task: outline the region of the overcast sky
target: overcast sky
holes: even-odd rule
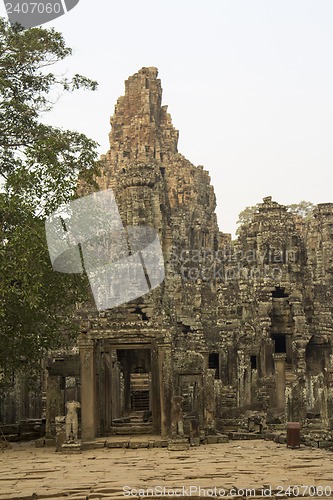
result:
[[[333,0],[327,0],[139,0],[116,1],[108,0],[80,0],[80,4],[67,14],[47,24],[62,32],[68,45],[75,50],[64,66],[69,75],[78,72],[97,80],[100,88],[95,92],[80,92],[62,98],[47,118],[48,123],[81,131],[100,143],[100,154],[108,150],[109,119],[118,97],[124,94],[124,80],[144,66],[157,66],[162,82],[164,104],[168,104],[174,125],[180,132],[179,151],[196,165],[201,164],[209,171],[217,198],[217,211],[220,230],[234,233],[238,214],[243,208],[261,201],[264,196],[272,195],[275,201],[287,204],[305,199],[316,203],[332,201],[333,157]],[[1,16],[5,12],[2,4]]]

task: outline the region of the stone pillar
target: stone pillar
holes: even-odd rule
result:
[[[252,401],[252,386],[251,388],[252,380],[251,366],[246,366],[244,370],[244,404],[246,405],[250,405]]]
[[[205,430],[208,435],[216,433],[215,406],[215,397],[214,388],[215,374],[215,370],[210,369],[206,369],[204,372],[204,410],[205,426]]]
[[[183,418],[183,414],[181,405],[183,401],[183,396],[173,396],[172,400],[171,413],[171,436],[173,439],[179,436],[184,437]]]
[[[267,377],[273,375],[274,371],[273,358],[273,351],[274,351],[272,339],[268,338],[264,338],[262,342],[261,348],[260,361],[261,362],[260,371],[262,377]]]
[[[306,380],[306,347],[309,339],[303,339],[297,338],[295,342],[296,346],[297,366],[296,364],[297,380],[298,383],[297,388],[298,395],[297,410],[297,418],[300,422],[306,420],[307,407]]]
[[[171,433],[171,405],[173,393],[173,375],[172,360],[171,343],[167,343],[159,344],[158,349],[158,362],[159,370],[160,392],[161,418],[161,433],[162,437],[168,437]]]
[[[153,342],[151,350],[151,394],[151,405],[153,426],[153,430],[155,434],[159,434],[161,431],[161,419],[160,396],[160,383],[159,376],[158,351],[155,342]]]
[[[56,452],[61,452],[62,450],[62,446],[65,442],[66,441],[65,416],[56,416],[55,419],[56,442]]]
[[[112,419],[121,417],[122,411],[121,381],[121,368],[117,358],[116,350],[114,349],[112,352],[110,359],[110,373],[108,373],[107,384],[107,390],[108,394],[107,401],[107,410],[108,418],[107,416],[108,427],[111,427]]]
[[[131,377],[130,366],[128,362],[125,357],[124,364],[124,368],[123,372],[124,378],[124,409],[126,414],[129,414],[131,409]]]
[[[209,369],[209,352],[207,351],[201,351],[201,353],[203,357],[204,362],[203,363],[203,368],[208,369]]]
[[[286,353],[275,353],[273,356],[274,360],[275,370],[276,394],[276,405],[278,409],[285,410],[285,399],[286,377],[286,366],[285,368],[286,360]]]
[[[55,437],[56,433],[55,424],[55,417],[64,414],[64,404],[63,395],[61,391],[61,377],[48,374],[47,376],[46,395],[46,436],[50,438],[51,437]]]
[[[95,367],[94,344],[94,340],[82,334],[79,339],[81,382],[81,435],[82,441],[90,441],[95,439],[96,433],[96,414],[95,407],[96,403],[95,386]]]

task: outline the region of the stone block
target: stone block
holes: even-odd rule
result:
[[[80,454],[81,452],[81,443],[64,443],[61,448],[61,453],[66,454]]]
[[[54,447],[56,444],[56,439],[51,437],[45,437],[45,446],[48,447]]]
[[[66,438],[65,419],[65,416],[56,416],[55,419],[56,439],[56,449],[57,453],[62,451],[62,446],[65,442]]]
[[[171,451],[185,451],[189,449],[189,442],[188,440],[184,438],[185,439],[173,439],[169,440],[168,445],[168,450]]]
[[[134,449],[144,448],[148,448],[149,444],[148,441],[132,441],[134,442],[129,442],[129,448]]]
[[[106,441],[106,447],[109,448],[128,448],[129,446],[129,442],[127,441]]]
[[[45,447],[45,438],[40,438],[35,441],[35,447],[38,448]]]
[[[191,437],[190,440],[190,445],[191,447],[200,446],[200,437]]]
[[[154,440],[154,447],[157,448],[164,448],[168,447],[168,440],[166,439],[156,439],[158,440]]]
[[[104,441],[86,441],[81,443],[81,449],[83,450],[100,449],[105,447],[106,446],[106,442]]]
[[[218,441],[216,442],[221,443],[228,443],[229,441],[229,439],[227,435],[218,435],[217,438],[218,436]]]
[[[218,436],[214,435],[211,435],[207,436],[205,440],[205,444],[217,444],[218,442]]]

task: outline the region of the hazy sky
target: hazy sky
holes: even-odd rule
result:
[[[243,208],[261,201],[264,196],[272,195],[274,200],[287,204],[305,199],[316,203],[332,201],[333,157],[333,0],[327,0],[155,0],[128,0],[124,2],[108,0],[80,0],[78,6],[64,16],[46,24],[63,33],[68,45],[75,50],[63,67],[69,74],[78,72],[97,80],[100,88],[95,92],[80,92],[62,98],[46,119],[49,123],[82,131],[99,142],[101,154],[108,150],[109,117],[113,114],[116,99],[124,93],[124,80],[144,66],[157,66],[162,83],[164,104],[168,104],[174,125],[180,132],[179,151],[196,165],[201,164],[209,171],[217,198],[217,211],[220,229],[226,232],[234,232],[238,215]],[[0,14],[5,15],[2,4]]]

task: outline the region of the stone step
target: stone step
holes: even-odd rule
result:
[[[264,435],[255,433],[247,432],[235,431],[237,432],[226,432],[227,435],[230,440],[256,440],[263,439],[263,436]]]
[[[152,434],[153,432],[153,428],[151,424],[129,425],[124,424],[122,425],[112,426],[107,434],[108,436],[115,435],[121,435],[142,434]]]
[[[142,420],[140,421],[133,421],[128,422],[128,421],[123,422],[113,421],[112,423],[112,427],[143,427],[141,428],[149,427],[151,424],[148,422],[143,422]]]

